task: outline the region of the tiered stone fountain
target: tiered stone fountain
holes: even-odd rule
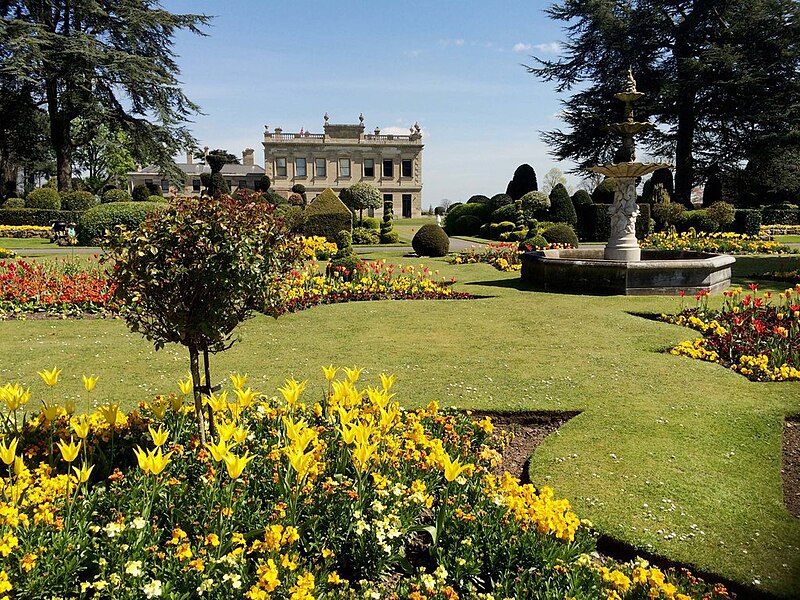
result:
[[[615,197],[609,211],[611,222],[610,237],[606,248],[534,251],[522,255],[522,278],[538,290],[590,294],[621,294],[626,295],[675,294],[682,290],[692,294],[704,288],[713,292],[723,290],[730,286],[731,266],[736,260],[731,256],[698,252],[641,250],[635,235],[635,225],[638,214],[636,179],[671,164],[635,162],[634,135],[656,126],[648,122],[635,122],[633,115],[633,103],[644,95],[636,89],[636,82],[629,70],[626,89],[614,96],[625,104],[623,122],[608,125],[608,130],[621,136],[623,142],[614,157],[615,162],[590,167],[589,170],[615,179]]]

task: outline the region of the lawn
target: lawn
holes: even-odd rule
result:
[[[0,247],[13,250],[22,249],[36,249],[57,247],[49,239],[39,238],[16,238],[0,237]]]
[[[322,395],[320,365],[362,365],[368,378],[384,371],[398,375],[397,396],[406,406],[420,406],[435,398],[445,405],[479,409],[583,411],[540,445],[530,462],[531,481],[551,485],[604,534],[737,581],[790,598],[800,586],[800,521],[787,514],[782,501],[781,444],[784,416],[800,413],[800,383],[757,384],[717,365],[669,355],[663,350],[698,334],[685,328],[641,318],[636,313],[677,312],[680,300],[667,297],[598,297],[549,294],[525,291],[517,274],[503,274],[484,264],[455,266],[438,259],[426,264],[458,280],[456,288],[481,296],[475,301],[388,301],[324,306],[274,319],[258,316],[241,326],[241,342],[211,360],[215,381],[234,369],[250,373],[250,383],[271,394],[289,375],[309,380],[308,399]],[[35,398],[51,398],[35,371],[56,366],[64,369],[58,392],[80,398],[82,373],[99,374],[95,401],[120,400],[128,407],[155,394],[175,391],[177,379],[189,371],[185,350],[172,346],[156,353],[141,336],[130,334],[121,320],[0,322],[4,360],[0,366],[0,380],[19,380],[31,385]],[[741,258],[736,273],[741,283],[766,270],[795,268],[800,258]],[[390,261],[404,260],[397,251],[370,255]]]
[[[774,240],[784,244],[793,243],[800,243],[800,235],[786,234],[788,235],[778,235],[774,236]]]

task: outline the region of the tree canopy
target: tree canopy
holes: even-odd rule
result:
[[[352,212],[359,211],[360,215],[360,222],[363,222],[363,209],[377,209],[384,205],[380,191],[374,186],[368,182],[362,181],[342,190],[340,194],[340,199]]]
[[[71,188],[72,158],[75,145],[73,123],[76,118],[107,125],[112,132],[124,132],[139,155],[146,156],[161,167],[166,176],[177,179],[179,175],[172,159],[178,150],[191,146],[194,141],[186,126],[188,117],[199,110],[181,91],[177,78],[179,71],[172,48],[174,33],[184,29],[202,35],[201,27],[209,23],[209,16],[193,14],[174,14],[162,9],[158,0],[1,0],[0,6],[0,74],[29,89],[33,104],[47,108],[50,130],[50,140],[56,159],[59,190]]]
[[[682,203],[689,200],[692,186],[704,180],[706,171],[713,163],[729,169],[777,148],[790,148],[800,146],[800,5],[792,0],[708,0],[700,3],[683,0],[612,0],[605,2],[562,0],[546,9],[551,18],[566,23],[562,55],[556,60],[538,59],[528,71],[555,84],[558,92],[574,92],[564,103],[563,117],[568,129],[547,131],[542,135],[558,159],[572,159],[584,166],[609,160],[618,141],[608,134],[604,125],[621,120],[622,106],[612,95],[622,89],[628,68],[632,68],[640,90],[648,95],[634,105],[638,119],[650,117],[660,126],[637,141],[656,157],[675,161],[675,194]]]

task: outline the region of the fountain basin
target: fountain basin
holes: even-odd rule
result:
[[[721,291],[730,287],[731,265],[736,262],[734,256],[690,251],[642,250],[640,261],[605,260],[603,248],[527,251],[521,257],[522,266],[521,273],[522,279],[541,291],[594,295],[675,295],[682,290],[689,294],[695,294],[700,290]]]

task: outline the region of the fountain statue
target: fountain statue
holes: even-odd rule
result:
[[[636,89],[636,82],[629,68],[625,89],[613,96],[624,103],[624,121],[608,125],[607,130],[621,137],[621,144],[614,156],[614,162],[589,167],[587,170],[613,178],[616,184],[613,203],[608,210],[610,217],[610,238],[605,248],[557,249],[527,252],[522,255],[521,278],[537,290],[592,294],[620,294],[633,295],[652,294],[695,293],[700,290],[719,291],[730,286],[731,266],[736,260],[731,256],[689,251],[641,250],[636,237],[635,225],[639,210],[637,202],[636,183],[638,178],[670,165],[666,163],[636,163],[634,135],[655,127],[652,123],[634,121],[633,103],[645,95]]]

